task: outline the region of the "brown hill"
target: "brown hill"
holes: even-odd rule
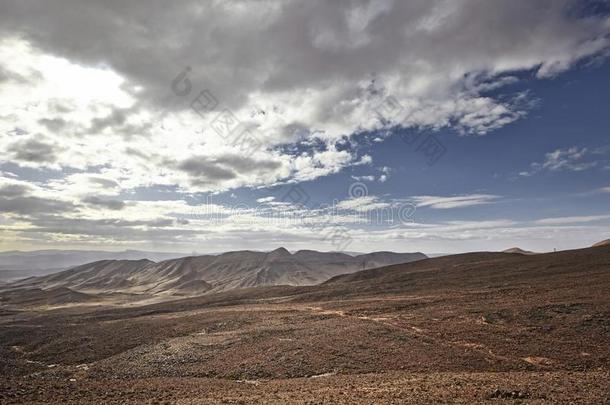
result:
[[[506,253],[514,253],[518,254],[529,255],[536,254],[536,253],[531,251],[527,251],[517,247],[515,247],[507,249],[501,252]]]
[[[591,246],[593,247],[597,247],[610,245],[610,239],[606,239],[607,240],[600,241]]]
[[[31,278],[12,284],[16,287],[38,288],[45,289],[64,287],[77,291],[96,293],[118,292],[133,294],[193,295],[209,292],[216,292],[239,288],[279,285],[313,285],[325,281],[334,276],[374,267],[398,263],[405,263],[426,258],[422,253],[405,253],[379,252],[355,256],[332,252],[300,251],[292,254],[282,247],[271,252],[237,251],[214,256],[210,255],[179,258],[156,263],[149,260],[104,260],[83,265],[61,272],[47,276]]]
[[[610,245],[593,248],[533,255],[486,252],[447,256],[337,276],[319,286],[274,286],[238,289],[144,306],[104,307],[75,307],[45,311],[26,309],[0,316],[0,392],[5,402],[36,403],[61,402],[85,403],[102,402],[220,402],[229,398],[239,402],[293,403],[306,402],[345,403],[482,403],[511,398],[526,403],[605,403],[610,372],[610,348],[607,344],[610,327],[610,303],[606,297],[610,284]]]
[[[495,283],[529,283],[555,277],[559,280],[571,274],[599,274],[610,275],[610,245],[600,247],[531,255],[507,255],[503,253],[487,252],[468,253],[423,260],[413,263],[396,265],[362,271],[334,277],[322,284],[330,288],[342,285],[348,285],[359,294],[364,292],[397,291],[411,291],[416,288],[428,287],[441,288],[458,285],[473,287]]]
[[[104,260],[138,260],[146,258],[155,261],[167,260],[184,256],[184,254],[176,253],[159,253],[130,250],[113,252],[107,251],[63,250],[39,250],[37,251],[14,251],[0,252],[0,280],[8,282],[30,277],[47,275],[88,263]]]

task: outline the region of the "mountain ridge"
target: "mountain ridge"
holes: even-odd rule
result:
[[[304,250],[291,253],[286,248],[279,248],[269,252],[237,251],[214,255],[190,256],[156,262],[147,259],[133,260],[102,260],[84,264],[53,274],[25,279],[10,284],[9,286],[47,289],[54,288],[64,288],[87,293],[99,293],[116,292],[136,294],[171,295],[192,295],[243,288],[280,285],[302,286],[318,284],[338,275],[390,264],[406,263],[427,258],[423,253],[412,253],[376,252],[355,256],[334,252],[319,252],[311,250]]]
[[[41,276],[54,273],[84,264],[102,260],[120,259],[131,260],[147,259],[155,261],[160,261],[182,257],[185,253],[153,252],[130,250],[117,251],[89,250],[67,250],[48,249],[44,250],[24,251],[10,251],[0,252],[0,281],[13,281],[34,276]]]
[[[510,253],[526,255],[530,255],[537,254],[536,252],[530,251],[525,250],[518,247],[513,247],[502,251],[502,253]]]

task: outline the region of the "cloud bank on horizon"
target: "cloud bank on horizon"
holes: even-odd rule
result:
[[[56,246],[106,246],[217,251],[233,247],[316,246],[334,248],[319,237],[320,228],[297,223],[277,224],[253,208],[261,195],[255,195],[235,210],[225,201],[209,205],[229,219],[221,224],[210,221],[198,207],[204,195],[227,195],[239,190],[272,190],[306,182],[312,195],[325,178],[365,167],[371,172],[354,179],[385,183],[397,169],[370,155],[381,145],[406,129],[426,133],[453,132],[455,137],[485,137],[520,120],[527,120],[541,101],[528,88],[511,88],[527,73],[533,82],[556,78],[584,64],[604,64],[610,44],[610,16],[594,12],[593,3],[564,0],[482,2],[473,0],[403,1],[187,1],[169,6],[159,1],[102,2],[6,0],[0,6],[0,220],[2,228],[1,248]],[[515,218],[447,218],[430,221],[394,221],[365,228],[346,213],[398,207],[408,201],[433,212],[495,204],[503,197],[484,190],[409,194],[397,188],[381,195],[348,195],[336,204],[344,210],[321,225],[330,232],[344,231],[357,248],[425,242],[424,247],[447,241],[487,240],[497,229],[504,229],[509,242],[531,232],[527,223]],[[592,149],[576,146],[548,151],[515,175],[528,178],[544,171],[582,171],[606,164],[607,160],[583,161]],[[296,206],[277,195],[264,201],[267,211],[297,213],[324,218],[330,215],[326,208]],[[544,235],[550,225],[560,229],[561,221],[537,222],[533,217],[530,225]],[[399,101],[389,114],[379,114],[387,100]]]

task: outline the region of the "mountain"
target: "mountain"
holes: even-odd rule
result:
[[[537,253],[531,251],[527,251],[517,247],[513,247],[505,250],[501,252],[504,253],[512,253],[526,255],[532,255]]]
[[[591,246],[593,247],[597,247],[610,245],[610,239],[606,239],[607,240],[600,241]]]
[[[165,260],[184,256],[184,253],[159,253],[131,250],[127,250],[118,252],[104,251],[62,250],[40,250],[36,251],[16,251],[0,252],[0,281],[12,281],[29,277],[46,275],[80,265],[96,261],[113,259],[118,260],[132,260],[147,259],[155,261]]]
[[[6,304],[26,306],[30,305],[34,306],[47,305],[58,305],[70,303],[84,303],[96,299],[96,297],[79,292],[74,291],[64,287],[60,287],[47,290],[43,290],[38,288],[26,289],[16,289],[5,292],[0,296],[0,303]]]
[[[521,254],[508,255],[502,252],[477,252],[452,255],[409,263],[382,267],[336,276],[323,283],[321,287],[330,288],[333,297],[344,296],[348,294],[358,294],[377,293],[381,291],[407,293],[430,288],[439,289],[447,289],[451,286],[467,286],[474,289],[513,284],[522,286],[537,284],[545,285],[546,280],[560,279],[570,282],[571,277],[582,277],[587,276],[593,278],[610,274],[610,244],[599,247],[529,255]],[[330,294],[328,289],[325,294]]]
[[[58,273],[14,282],[11,287],[51,289],[61,287],[88,293],[119,292],[137,294],[194,295],[209,292],[217,292],[240,288],[279,285],[288,285],[297,286],[318,284],[334,276],[380,266],[410,262],[427,258],[423,253],[406,253],[378,252],[353,256],[335,252],[319,252],[311,250],[301,250],[292,254],[283,247],[270,252],[239,251],[220,254],[186,257],[162,261],[157,263],[147,259],[137,260],[103,260],[78,266]]]
[[[133,403],[172,402],[178,398],[213,403],[220,398],[236,398],[245,403],[287,403],[286,398],[304,398],[313,403],[361,403],[365,391],[367,403],[607,403],[607,381],[610,376],[610,303],[606,296],[610,285],[610,245],[595,248],[531,255],[479,252],[440,257],[340,275],[316,286],[275,286],[240,289],[136,305],[54,305],[53,311],[40,311],[37,296],[23,304],[13,294],[13,305],[0,306],[0,396],[5,402],[36,403],[96,403],[100,402]],[[166,271],[197,269],[197,258],[176,260]],[[259,259],[288,260],[292,255],[279,251]],[[225,259],[238,256],[251,260],[261,253],[241,252],[226,254]],[[304,251],[299,256],[322,261],[316,252]],[[311,397],[324,391],[324,397]]]

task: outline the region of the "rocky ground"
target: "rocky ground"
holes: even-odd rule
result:
[[[278,287],[246,290],[138,307],[79,306],[45,309],[5,307],[0,316],[0,403],[128,403],[498,403],[610,403],[607,387],[610,367],[610,300],[606,297],[610,286],[610,249],[572,256],[555,255],[531,265],[531,259],[514,256],[468,256],[452,260],[442,259],[338,280],[316,287]]]
[[[157,378],[118,380],[39,381],[34,379],[6,380],[0,382],[3,403],[132,403],[155,404],[246,404],[253,403],[302,404],[343,403],[370,404],[442,404],[508,403],[513,404],[599,404],[610,403],[607,388],[609,372],[512,372],[490,373],[420,373],[391,372],[359,375],[332,375],[306,378],[257,380],[232,380],[201,378]]]

